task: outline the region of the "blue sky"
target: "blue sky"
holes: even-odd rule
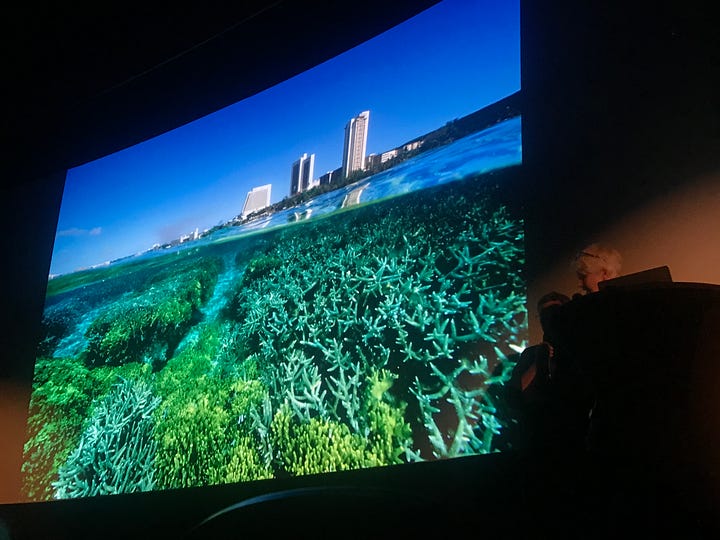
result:
[[[304,153],[315,154],[315,177],[341,166],[344,128],[349,118],[369,109],[368,153],[381,153],[496,101],[520,89],[520,29],[519,0],[445,0],[408,21],[339,56],[263,92],[151,140],[68,171],[50,270],[51,274],[66,273],[145,250],[157,243],[164,243],[197,229],[201,231],[239,215],[248,190],[260,185],[271,183],[273,204],[289,194],[291,164]]]

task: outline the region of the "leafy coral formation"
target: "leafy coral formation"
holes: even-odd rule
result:
[[[222,350],[224,331],[218,324],[206,326],[197,342],[172,359],[156,377],[155,388],[164,401],[155,414],[158,424],[155,432],[158,448],[156,463],[158,486],[168,488],[188,487],[230,482],[271,476],[270,471],[264,472],[262,466],[254,468],[263,462],[250,442],[251,409],[260,403],[264,395],[264,386],[257,380],[246,380],[236,374],[228,374],[217,360]]]
[[[155,444],[152,434],[153,425],[152,412],[161,400],[151,394],[149,387],[143,383],[123,380],[102,400],[94,411],[89,423],[78,444],[59,471],[59,479],[52,484],[56,490],[55,496],[60,499],[109,494],[128,493],[153,490]]]
[[[108,365],[118,365],[135,361],[146,361],[158,368],[168,359],[197,316],[201,305],[208,300],[217,279],[222,263],[219,259],[207,258],[199,260],[192,266],[155,282],[140,294],[133,294],[121,301],[115,302],[99,315],[87,331],[88,346],[84,357],[89,366]]]

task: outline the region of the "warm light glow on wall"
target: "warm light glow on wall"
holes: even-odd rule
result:
[[[720,284],[720,172],[691,179],[680,187],[658,195],[625,215],[618,216],[611,226],[597,231],[593,239],[612,245],[623,254],[623,273],[627,274],[663,265],[669,266],[674,281],[699,283]],[[541,340],[541,332],[533,307],[540,296],[548,291],[556,290],[570,296],[580,292],[571,265],[573,252],[558,255],[555,265],[529,285],[530,327],[531,342]],[[584,240],[577,239],[579,248]]]

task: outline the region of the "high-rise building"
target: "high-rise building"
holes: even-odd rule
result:
[[[342,168],[344,177],[349,176],[353,171],[365,169],[365,160],[369,119],[369,111],[363,111],[358,116],[351,119],[347,124],[345,128],[345,135]]]
[[[293,163],[291,173],[290,196],[291,196],[304,191],[314,186],[313,179],[315,154],[309,155],[305,152],[298,160]]]
[[[270,205],[271,195],[271,184],[256,187],[249,191],[246,197],[241,216],[243,218]]]

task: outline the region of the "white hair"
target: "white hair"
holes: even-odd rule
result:
[[[574,261],[575,271],[587,273],[601,271],[605,271],[606,275],[610,278],[619,276],[622,268],[622,258],[619,252],[615,249],[599,243],[592,243],[585,247],[576,254]]]

